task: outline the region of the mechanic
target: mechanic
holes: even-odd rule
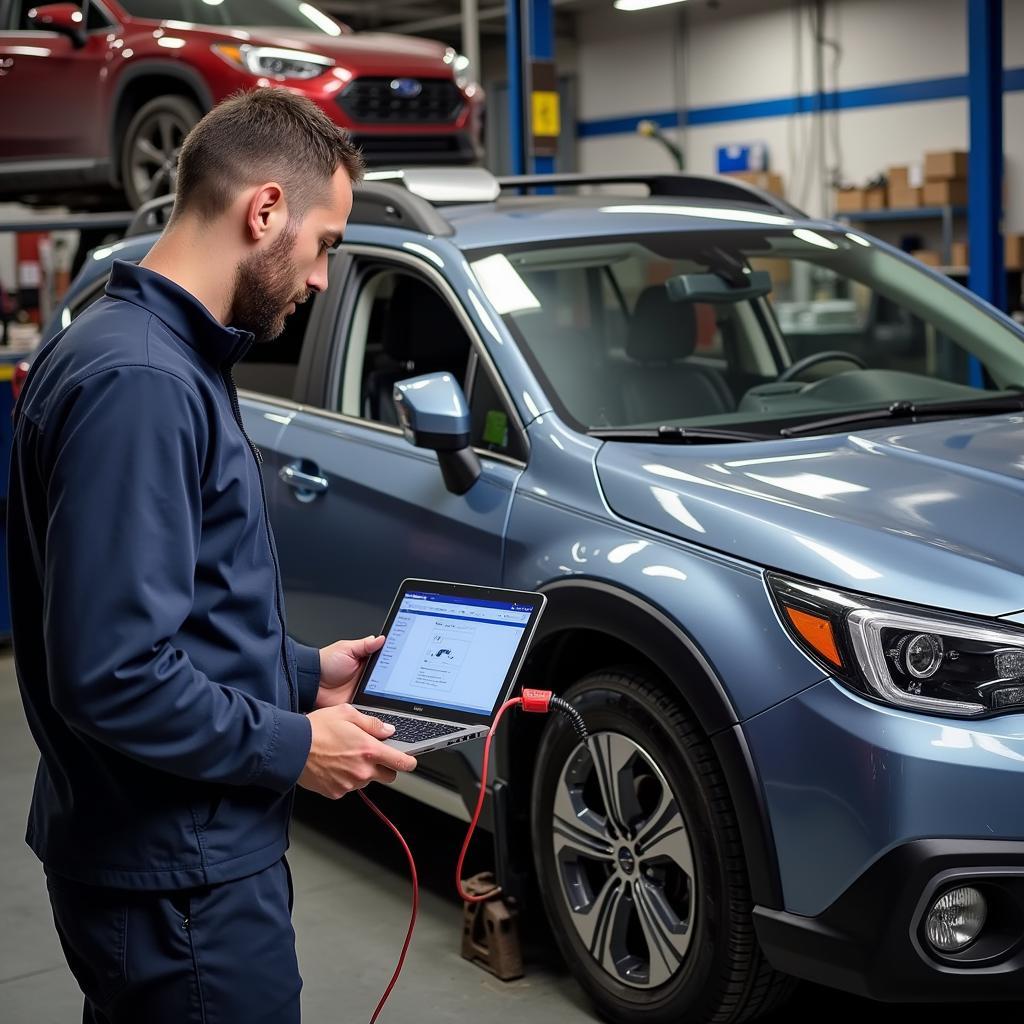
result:
[[[383,637],[338,642],[317,651],[286,635],[281,582],[262,489],[259,451],[244,434],[231,369],[253,344],[279,336],[290,311],[327,285],[327,252],[344,231],[363,164],[349,137],[310,102],[282,89],[263,88],[230,98],[205,116],[182,145],[173,214],[163,235],[140,266],[116,262],[104,297],[40,351],[17,406],[9,498],[8,550],[16,668],[27,717],[41,754],[26,839],[43,863],[55,924],[69,965],[85,995],[85,1022],[285,1024],[299,1020],[300,981],[291,922],[291,883],[285,856],[295,783],[331,798],[414,769],[416,760],[381,742],[394,730],[348,705],[363,660],[382,645]]]

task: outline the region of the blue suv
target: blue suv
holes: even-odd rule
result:
[[[500,883],[528,912],[542,905],[565,960],[604,1017],[643,1024],[748,1020],[782,1001],[798,977],[888,1001],[1015,998],[1024,972],[1024,588],[1024,336],[1016,323],[886,244],[833,222],[811,220],[782,201],[732,181],[674,174],[496,180],[480,169],[375,173],[360,189],[345,241],[331,254],[330,287],[292,317],[282,339],[255,348],[238,372],[246,428],[260,447],[294,635],[313,645],[378,629],[397,584],[408,575],[545,591],[550,603],[523,682],[556,690],[583,712],[593,738],[585,747],[562,722],[520,717],[502,735],[489,806]],[[399,789],[463,818],[479,786],[477,745],[429,755]],[[57,315],[56,331],[100,293],[112,258],[141,259],[152,233],[96,250]]]

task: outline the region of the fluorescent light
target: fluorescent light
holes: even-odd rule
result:
[[[498,313],[502,315],[540,308],[541,304],[506,257],[502,254],[496,254],[471,263],[472,269],[482,289]]]
[[[792,218],[782,216],[737,210],[707,207],[697,207],[677,205],[635,204],[600,207],[600,212],[605,213],[643,214],[684,216],[705,219],[787,226],[793,223]]]
[[[298,9],[306,18],[323,31],[328,34],[336,37],[342,35],[342,30],[331,18],[308,3],[300,3]]]
[[[620,10],[629,11],[635,11],[658,7],[676,3],[684,2],[684,0],[614,0],[614,7]]]
[[[807,229],[799,228],[793,231],[794,236],[801,240],[820,247],[832,250],[837,250],[840,246],[814,231]]]

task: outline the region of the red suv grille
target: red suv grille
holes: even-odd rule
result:
[[[379,122],[396,121],[420,123],[444,123],[454,121],[463,109],[463,97],[453,81],[441,79],[381,78],[367,78],[355,79],[338,98],[338,103],[351,119],[362,122]],[[416,95],[410,95],[418,88]]]

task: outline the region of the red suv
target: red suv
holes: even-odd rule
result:
[[[40,5],[29,0],[0,0],[0,199],[53,201],[59,192],[72,206],[116,189],[134,207],[171,189],[178,150],[186,131],[216,102],[242,87],[281,86],[306,94],[352,133],[372,166],[474,162],[479,158],[483,97],[480,87],[466,78],[465,59],[441,42],[396,35],[356,33],[302,0],[94,0]]]

